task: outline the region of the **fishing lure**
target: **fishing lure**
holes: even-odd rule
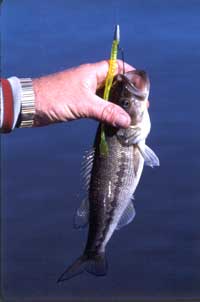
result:
[[[115,74],[117,63],[116,63],[119,45],[120,39],[120,30],[119,25],[116,25],[115,28],[114,34],[114,38],[112,44],[111,53],[109,63],[109,67],[106,79],[104,92],[103,97],[104,100],[108,101],[109,97],[110,90],[112,85]],[[104,124],[102,122],[101,127],[101,133],[100,148],[100,152],[102,156],[107,156],[108,154],[108,145],[106,141],[104,128]]]

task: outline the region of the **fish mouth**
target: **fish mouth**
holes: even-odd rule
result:
[[[130,82],[133,86],[135,88],[141,91],[148,90],[150,89],[150,82],[147,72],[143,70],[133,70],[124,74],[124,75]]]
[[[133,95],[138,99],[142,101],[147,99],[149,93],[150,87],[150,83],[149,78],[147,74],[144,70],[133,70],[124,74],[120,74],[117,76],[117,80],[120,81],[124,81],[126,89]]]

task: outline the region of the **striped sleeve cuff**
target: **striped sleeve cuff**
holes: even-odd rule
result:
[[[16,77],[11,77],[7,79],[1,79],[0,94],[1,97],[0,102],[0,128],[1,132],[11,132],[16,126],[25,127],[32,127],[35,110],[34,103],[34,94],[32,86],[32,82],[31,79],[20,79]],[[20,126],[18,121],[20,116]]]
[[[12,130],[15,128],[20,114],[21,108],[22,90],[21,86],[20,81],[17,77],[11,77],[7,79],[10,83],[12,88],[13,96],[14,110],[14,114],[13,121]]]
[[[2,89],[1,96],[1,113],[2,121],[1,119],[2,129],[1,127],[2,132],[6,133],[11,132],[13,123],[14,114],[13,109],[14,105],[13,98],[12,88],[9,81],[6,79],[1,79],[1,91]]]

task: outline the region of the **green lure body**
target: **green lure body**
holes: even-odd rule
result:
[[[113,79],[115,75],[116,67],[116,63],[120,38],[119,29],[119,25],[116,25],[114,35],[114,39],[112,45],[110,58],[109,63],[109,68],[108,73],[106,79],[104,92],[103,97],[104,100],[108,101],[111,87],[112,87]],[[100,154],[103,156],[107,156],[109,151],[107,142],[106,141],[104,129],[104,125],[102,122],[101,127],[101,131],[100,150]]]

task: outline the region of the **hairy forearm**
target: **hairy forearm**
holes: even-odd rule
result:
[[[65,82],[65,72],[62,72],[39,78],[33,80],[33,87],[35,95],[35,108],[36,112],[34,122],[34,126],[39,126],[46,125],[50,123],[65,121],[72,119],[73,117],[69,109],[69,102],[66,102],[66,98],[70,98],[69,97],[67,89]]]

